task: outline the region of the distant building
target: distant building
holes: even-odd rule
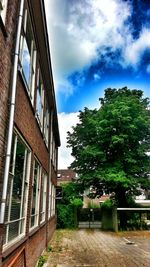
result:
[[[7,267],[21,267],[25,266],[30,267],[34,267],[38,258],[47,245],[56,226],[55,205],[55,190],[57,182],[57,151],[60,144],[57,115],[50,57],[44,2],[43,0],[0,0],[0,266]]]
[[[59,169],[57,173],[57,185],[61,185],[62,183],[66,183],[71,182],[76,180],[77,176],[76,174],[73,170],[69,169]]]
[[[60,185],[64,184],[68,184],[67,183],[75,181],[77,179],[77,175],[76,174],[73,170],[67,169],[59,169],[57,173],[57,183],[56,194],[56,198],[57,200],[61,200],[63,198],[62,191],[62,186]]]

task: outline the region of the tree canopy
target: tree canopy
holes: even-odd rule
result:
[[[130,194],[136,194],[139,188],[148,189],[150,185],[149,175],[150,171],[150,158],[148,154],[150,151],[150,119],[149,98],[143,98],[143,92],[140,90],[131,90],[126,87],[118,90],[109,88],[105,90],[104,97],[99,99],[100,101],[100,108],[92,110],[84,107],[84,111],[79,111],[79,123],[73,127],[73,131],[68,133],[68,146],[72,148],[72,156],[74,156],[74,160],[70,167],[79,175],[81,183],[86,187],[93,186],[97,188],[97,192],[103,190],[116,193],[116,197],[119,205],[123,205],[123,200],[125,203],[125,195]]]

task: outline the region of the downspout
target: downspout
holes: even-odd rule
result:
[[[24,0],[20,0],[20,6],[18,19],[18,23],[16,41],[15,50],[14,61],[14,65],[12,78],[11,93],[12,91],[10,102],[10,111],[9,122],[8,131],[7,144],[6,157],[4,173],[4,177],[3,188],[1,205],[0,216],[0,224],[4,224],[5,212],[6,202],[7,194],[7,190],[9,174],[10,161],[11,153],[12,140],[13,132],[14,119],[15,103],[16,94],[17,74],[18,68],[19,48],[20,38],[21,32],[22,20],[23,14]]]

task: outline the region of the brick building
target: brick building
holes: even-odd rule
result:
[[[70,182],[75,181],[75,180],[77,177],[76,173],[72,170],[70,169],[59,169],[57,173],[57,184],[58,186],[62,184],[62,183],[66,183]]]
[[[55,228],[56,223],[55,210],[55,190],[57,178],[57,153],[60,142],[56,107],[51,65],[46,22],[44,4],[44,0],[0,0],[0,266],[31,267],[35,266],[37,259],[48,243]]]

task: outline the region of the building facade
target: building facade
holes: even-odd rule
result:
[[[56,225],[55,206],[55,191],[57,180],[57,155],[60,142],[54,89],[53,82],[49,47],[44,4],[44,0],[0,0],[0,266],[31,267],[35,266],[38,258],[47,245],[51,237]]]
[[[72,182],[76,180],[77,179],[77,175],[73,170],[69,169],[58,169],[57,176],[57,184],[58,186],[62,184]]]

